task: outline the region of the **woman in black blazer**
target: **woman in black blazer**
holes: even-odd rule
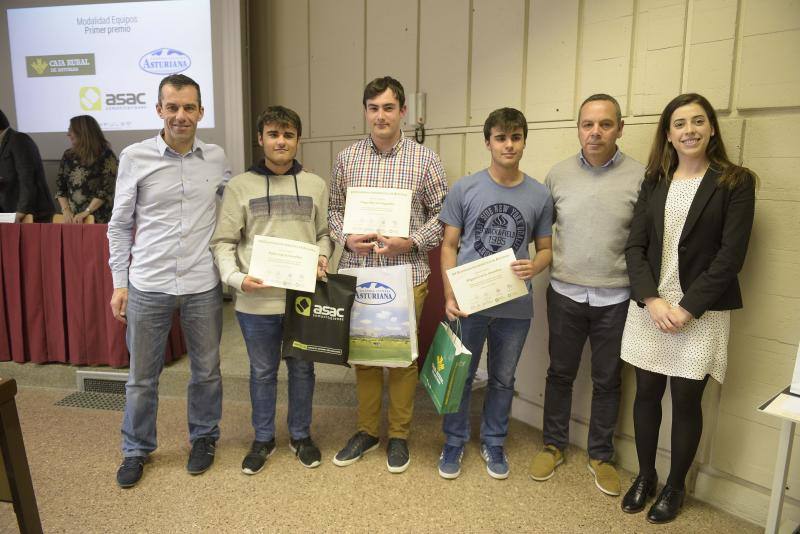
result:
[[[709,376],[722,383],[725,375],[731,310],[743,307],[737,276],[745,259],[754,213],[756,176],[749,170],[731,163],[726,154],[714,108],[699,94],[683,94],[672,100],[661,114],[626,247],[626,256],[632,295],[622,343],[622,359],[636,366],[637,390],[634,405],[634,425],[640,472],[622,502],[623,511],[633,513],[643,510],[648,497],[655,495],[658,478],[654,467],[661,416],[661,401],[669,378],[673,405],[670,472],[665,486],[647,514],[648,522],[663,523],[675,519],[684,500],[684,480],[697,450],[702,429],[701,398]]]

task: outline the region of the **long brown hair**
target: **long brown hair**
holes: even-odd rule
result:
[[[674,147],[666,140],[670,130],[670,123],[672,115],[676,109],[689,104],[697,104],[701,106],[708,117],[715,134],[709,140],[706,150],[706,154],[709,160],[711,168],[720,172],[718,184],[730,188],[734,187],[745,181],[751,180],[757,183],[757,175],[752,171],[744,167],[732,163],[728,157],[723,142],[717,117],[714,108],[706,98],[696,93],[686,93],[678,96],[668,103],[660,116],[651,149],[645,174],[646,179],[655,181],[664,180],[670,180],[678,164],[678,157]]]
[[[91,115],[79,115],[71,118],[69,127],[76,140],[75,146],[71,149],[73,153],[83,165],[92,165],[110,146],[96,120]]]

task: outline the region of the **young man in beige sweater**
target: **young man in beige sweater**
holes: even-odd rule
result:
[[[292,110],[279,106],[271,106],[260,115],[257,124],[259,145],[263,146],[265,158],[244,173],[232,178],[225,190],[211,246],[222,280],[235,291],[235,308],[250,360],[250,391],[255,439],[242,464],[242,472],[251,475],[262,470],[268,457],[275,451],[275,416],[278,366],[281,358],[282,323],[285,304],[285,290],[263,284],[261,280],[248,275],[254,238],[259,235],[285,238],[317,245],[320,249],[317,275],[323,277],[332,248],[328,233],[328,192],[326,182],[317,175],[305,171],[295,157],[302,128],[299,116]],[[288,424],[291,448],[303,466],[311,468],[319,465],[321,456],[309,433],[315,380],[313,363],[292,358],[286,360],[289,380]]]

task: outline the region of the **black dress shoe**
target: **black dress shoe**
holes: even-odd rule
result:
[[[646,504],[647,499],[655,496],[658,482],[657,474],[653,473],[653,476],[647,477],[639,474],[625,495],[621,503],[622,510],[627,513],[637,513],[642,511]]]
[[[685,489],[676,489],[669,485],[665,485],[658,497],[656,501],[651,507],[647,515],[647,520],[652,523],[658,524],[670,522],[675,519],[679,512],[684,500],[685,494]]]

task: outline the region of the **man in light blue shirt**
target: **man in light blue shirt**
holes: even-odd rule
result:
[[[216,219],[216,202],[231,173],[224,151],[219,146],[204,143],[194,136],[203,114],[199,84],[185,75],[169,75],[161,81],[156,109],[164,124],[163,130],[155,137],[127,147],[121,152],[113,212],[108,227],[110,260],[114,289],[110,304],[115,318],[127,325],[126,339],[130,355],[129,379],[126,385],[126,406],[122,429],[123,462],[117,472],[117,483],[124,488],[132,487],[140,480],[148,456],[156,447],[156,420],[158,400],[158,380],[163,367],[165,348],[175,309],[179,309],[191,365],[191,377],[188,387],[188,423],[192,448],[187,466],[189,473],[200,474],[209,468],[213,462],[221,415],[222,387],[219,365],[219,345],[222,328],[222,299],[219,278],[209,246]]]
[[[547,293],[550,364],[548,370],[544,404],[543,433],[544,449],[533,458],[530,474],[534,480],[543,481],[552,477],[556,467],[563,462],[571,416],[572,389],[587,338],[591,345],[592,403],[588,437],[589,469],[599,490],[608,495],[620,495],[619,477],[612,463],[614,455],[613,438],[619,410],[621,383],[621,339],[628,308],[629,286],[624,250],[644,170],[641,164],[619,151],[615,142],[622,136],[623,124],[619,103],[610,95],[596,94],[586,99],[579,110],[578,129],[581,152],[553,166],[545,181],[554,200],[553,259],[550,273],[551,283]]]

